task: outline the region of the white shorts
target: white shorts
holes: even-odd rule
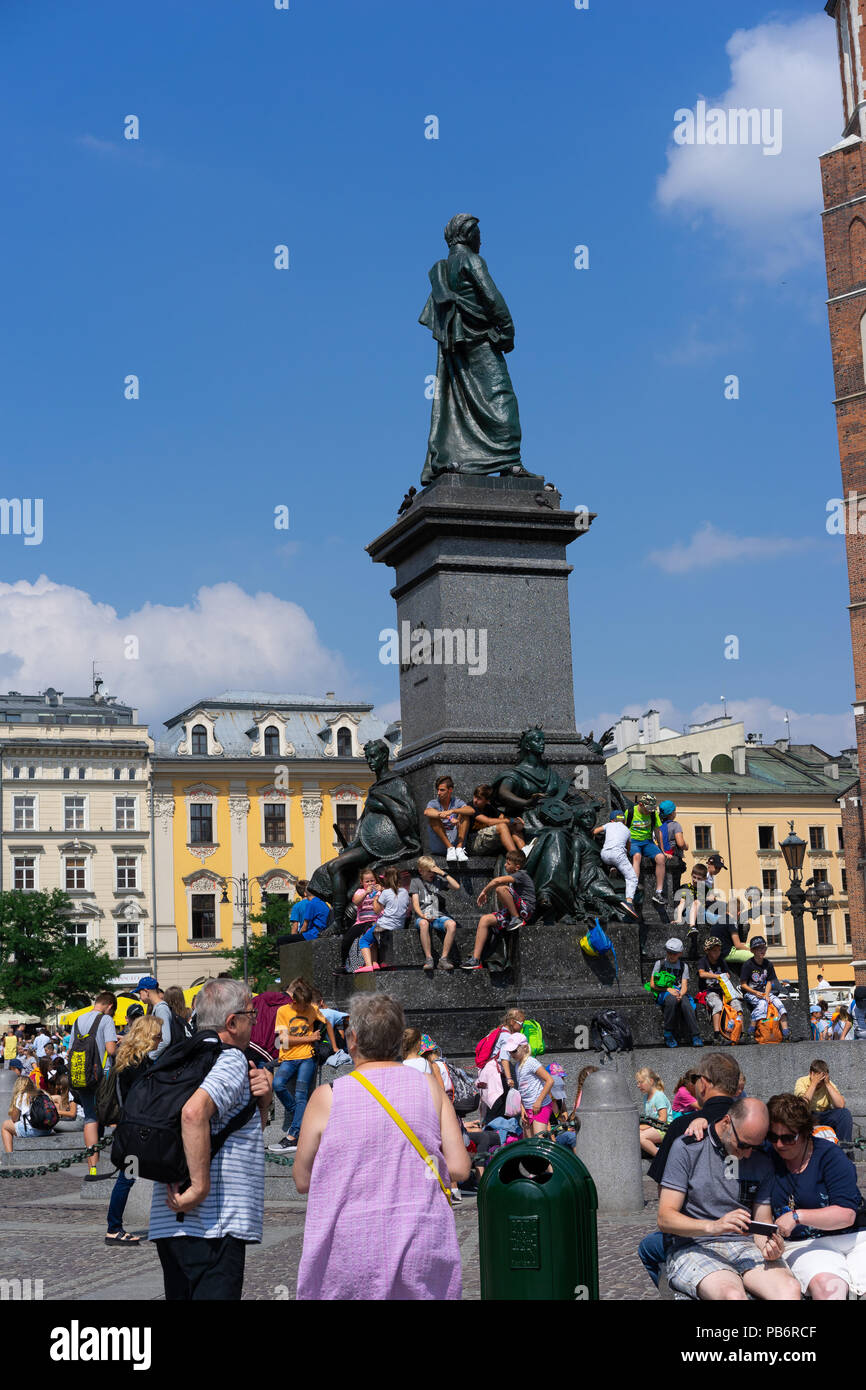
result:
[[[748,996],[749,1004],[751,1011],[751,1023],[756,1023],[766,1017],[768,1008],[768,1002],[772,1002],[776,1008],[781,1018],[785,1017],[787,1012],[786,1007],[780,997],[771,994],[769,1001],[763,997],[754,1002],[754,996]]]
[[[816,1275],[824,1273],[839,1275],[858,1297],[866,1293],[866,1230],[849,1233],[832,1234],[796,1242],[787,1241],[784,1250],[784,1260],[800,1284],[801,1290],[805,1294],[811,1281]]]

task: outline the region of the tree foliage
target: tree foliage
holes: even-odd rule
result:
[[[15,890],[0,893],[0,1005],[12,1011],[39,1017],[65,1008],[84,997],[91,1000],[119,973],[119,963],[108,956],[102,943],[82,945],[72,941],[68,934],[71,900],[60,889],[49,892],[26,892]]]

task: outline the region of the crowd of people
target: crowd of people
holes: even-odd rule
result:
[[[658,1075],[644,1067],[635,1076],[644,1100],[640,1149],[651,1158],[648,1175],[659,1184],[658,1230],[642,1240],[638,1256],[657,1287],[664,1271],[670,1286],[679,1296],[714,1301],[752,1297],[768,1300],[837,1300],[866,1294],[866,1214],[853,1162],[843,1146],[852,1138],[852,1116],[822,1057],[812,1060],[808,1075],[796,1079],[791,1090],[762,1099],[748,1095],[745,1077],[730,1053],[706,1054],[698,1067],[680,1078],[671,1102]]]
[[[476,1076],[455,1065],[428,1034],[406,1024],[401,1004],[387,993],[358,993],[347,1012],[329,1004],[303,977],[256,995],[242,982],[223,977],[205,982],[191,1018],[180,991],[163,993],[153,976],[142,978],[138,995],[147,1010],[119,1031],[113,1020],[117,1000],[106,992],[55,1037],[41,1027],[29,1042],[7,1031],[3,1039],[4,1064],[19,1070],[1,1137],[8,1153],[20,1139],[69,1122],[80,1125],[89,1148],[107,1125],[99,1085],[73,1087],[69,1075],[91,1034],[100,1078],[113,1077],[121,1135],[126,1106],[133,1110],[166,1051],[173,1070],[207,1038],[219,1043],[176,1117],[184,1176],[154,1181],[148,1237],[156,1245],[167,1300],[205,1300],[241,1297],[246,1247],[263,1239],[265,1128],[281,1108],[283,1138],[270,1148],[293,1157],[294,1186],[308,1197],[297,1298],[450,1299],[461,1297],[460,1259],[452,1206],[476,1192],[486,1166],[502,1147],[536,1135],[574,1146],[586,1080],[599,1068],[586,1064],[570,1086],[564,1068],[544,1058],[542,1029],[520,1009],[511,1008],[476,1048]],[[635,1073],[642,1106],[637,1139],[659,1189],[658,1230],[641,1242],[639,1257],[656,1285],[663,1275],[679,1296],[703,1299],[837,1299],[866,1292],[866,1229],[860,1230],[862,1203],[850,1157],[853,1117],[821,1056],[785,1092],[763,1100],[749,1094],[742,1070],[729,1052],[709,1052],[668,1089],[650,1066]],[[106,1245],[134,1249],[142,1238],[123,1229],[124,1209],[136,1175],[113,1152],[116,1171],[107,1214]]]

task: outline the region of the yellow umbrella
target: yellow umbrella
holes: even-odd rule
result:
[[[117,1027],[125,1027],[128,1021],[129,1010],[135,1005],[144,1011],[144,1007],[136,995],[120,994],[116,996],[118,1001],[117,1009],[113,1015],[113,1021]],[[93,1005],[88,1005],[83,1008],[61,1015],[58,1022],[62,1026],[71,1026],[76,1019],[91,1011]]]

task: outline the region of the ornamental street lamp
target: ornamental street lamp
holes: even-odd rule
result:
[[[794,833],[794,822],[790,821],[790,833],[780,846],[791,880],[790,885],[786,892],[794,924],[795,948],[797,965],[799,999],[796,1013],[802,1040],[808,1040],[811,1035],[809,1004],[808,970],[804,929],[805,907],[807,903],[815,919],[825,914],[832,894],[832,886],[824,881],[816,884],[812,878],[805,889],[802,882],[802,871],[807,843]]]
[[[234,904],[235,908],[241,910],[242,916],[243,942],[243,975],[244,983],[248,985],[248,916],[251,903],[250,896],[250,885],[246,874],[242,874],[239,879],[229,876],[224,877],[224,886],[220,904],[227,905],[230,901],[226,887],[230,883],[235,887]],[[262,902],[266,900],[266,894],[261,893]]]

